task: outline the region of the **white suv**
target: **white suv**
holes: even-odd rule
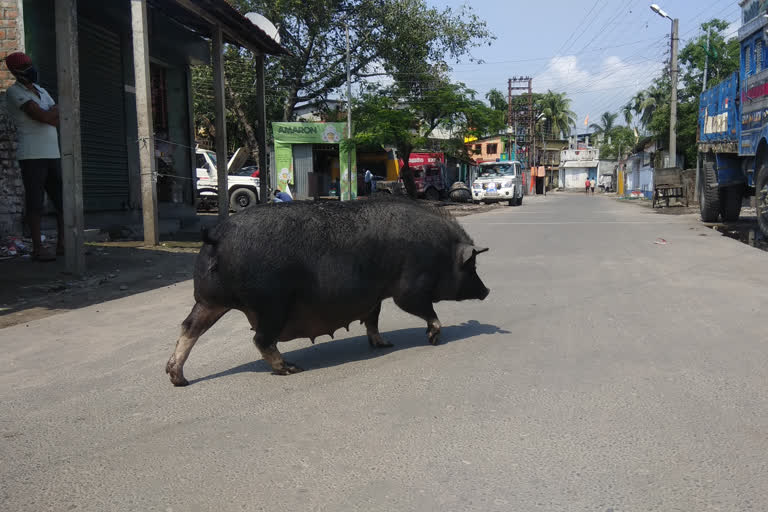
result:
[[[511,206],[518,206],[522,204],[524,191],[523,192],[521,165],[518,161],[510,162],[488,162],[480,164],[479,176],[472,182],[472,199],[474,203],[484,202],[489,203],[506,201]]]
[[[196,148],[196,164],[197,188],[200,204],[205,210],[217,204],[218,192],[217,161],[215,152],[208,150]],[[230,201],[230,210],[239,211],[251,205],[260,202],[259,195],[260,179],[249,176],[239,176],[230,173],[227,178]],[[237,155],[229,163],[229,167],[231,167]]]

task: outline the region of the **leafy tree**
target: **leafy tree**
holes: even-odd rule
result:
[[[538,102],[539,114],[537,117],[537,124],[546,136],[556,138],[569,135],[572,127],[575,127],[575,114],[571,109],[571,100],[567,97],[566,93],[558,93],[548,90],[547,93],[543,94]]]
[[[740,50],[738,41],[734,39],[726,40],[724,35],[729,23],[719,19],[714,19],[701,25],[703,34],[689,42],[680,52],[681,77],[677,113],[677,146],[684,154],[687,162],[694,162],[697,154],[696,135],[698,120],[698,105],[703,86],[704,69],[707,58],[706,32],[710,31],[708,67],[708,86],[714,86],[720,81],[739,69]],[[667,140],[669,136],[670,110],[669,104],[670,94],[670,78],[665,74],[656,80],[652,87],[645,91],[645,98],[641,106],[641,121],[653,134],[663,140]]]
[[[375,146],[394,146],[403,162],[401,175],[409,196],[416,197],[416,190],[413,175],[408,162],[413,151],[427,146],[429,138],[438,127],[450,128],[457,136],[458,143],[449,141],[443,149],[464,150],[462,142],[464,134],[479,136],[499,131],[505,125],[499,120],[498,113],[475,98],[475,92],[460,83],[456,84],[435,72],[420,74],[417,81],[412,80],[387,86],[370,86],[354,107],[355,133],[352,144]]]
[[[740,46],[736,37],[726,41],[724,33],[729,25],[726,21],[719,19],[714,19],[700,25],[703,34],[692,40],[680,51],[679,58],[682,68],[681,82],[683,86],[681,93],[681,101],[697,101],[703,88],[704,68],[708,63],[707,80],[708,87],[714,86],[734,72],[739,70],[740,62]],[[709,30],[709,52],[707,52],[707,34]]]
[[[609,160],[618,159],[629,154],[636,143],[636,137],[632,128],[625,126],[617,126],[612,128],[610,135],[601,142],[600,146],[600,158]]]
[[[262,14],[278,26],[282,44],[291,51],[291,56],[273,59],[269,70],[279,87],[272,92],[283,102],[282,120],[291,120],[295,106],[304,103],[321,101],[333,94],[346,82],[346,41],[345,28],[349,26],[351,75],[354,81],[374,76],[395,76],[406,81],[413,70],[424,62],[443,64],[467,55],[474,46],[492,41],[492,37],[485,24],[468,8],[464,7],[457,11],[450,8],[440,10],[428,6],[424,0],[318,0],[310,2],[303,0],[236,0],[232,3],[243,12],[255,11]]]

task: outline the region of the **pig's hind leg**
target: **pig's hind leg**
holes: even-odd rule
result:
[[[204,333],[229,310],[228,308],[208,306],[198,302],[187,317],[182,324],[182,332],[176,343],[176,347],[166,366],[166,372],[174,386],[184,386],[188,385],[188,381],[183,377],[183,366],[188,357],[191,350],[200,336]]]
[[[373,309],[363,321],[366,327],[367,334],[370,346],[377,348],[386,348],[393,347],[393,344],[385,340],[379,332],[378,323],[381,307],[381,302],[378,302],[374,309]]]
[[[252,329],[255,333],[253,341],[260,352],[264,360],[269,364],[272,369],[274,374],[281,375],[286,375],[298,373],[304,370],[292,363],[285,361],[277,348],[277,338],[282,328],[281,324],[275,321],[277,317],[276,315],[264,314],[260,315],[254,312],[245,312],[251,325]],[[259,322],[259,315],[265,320]]]
[[[440,336],[441,324],[434,310],[432,302],[429,298],[419,295],[400,295],[394,297],[394,302],[404,311],[423,319],[427,322],[427,329],[426,333],[430,344],[437,345],[440,343]]]

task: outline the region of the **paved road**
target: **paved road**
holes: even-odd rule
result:
[[[185,367],[190,387],[175,390],[162,370],[192,299],[190,282],[0,330],[0,509],[9,511],[78,510],[192,511],[197,510],[535,511],[768,510],[768,338],[762,308],[768,299],[767,254],[722,237],[685,217],[664,216],[606,198],[561,194],[461,220],[478,243],[493,248],[481,258],[480,271],[493,291],[486,302],[439,304],[446,344],[426,347],[423,324],[387,305],[380,326],[397,349],[371,353],[359,327],[331,342],[294,341],[283,346],[290,359],[312,371],[288,377],[271,376],[253,348],[245,318],[232,312],[202,338]],[[654,245],[657,236],[669,244]]]

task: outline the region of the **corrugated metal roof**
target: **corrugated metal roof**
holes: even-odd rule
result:
[[[201,34],[210,37],[211,33],[211,23],[214,22],[221,25],[224,36],[226,42],[250,49],[273,55],[290,55],[289,51],[266,34],[263,30],[256,26],[226,0],[151,0],[152,5],[166,12],[169,16]]]

